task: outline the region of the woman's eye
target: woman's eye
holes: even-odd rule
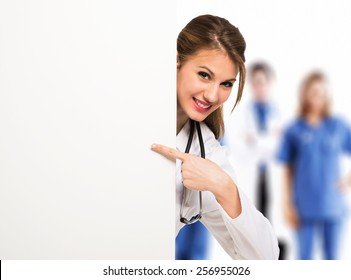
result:
[[[229,88],[229,87],[233,87],[233,83],[228,81],[227,82],[223,82],[222,85]]]
[[[206,72],[204,72],[201,71],[197,73],[203,78],[208,80],[209,79],[210,79],[209,73],[208,75]]]

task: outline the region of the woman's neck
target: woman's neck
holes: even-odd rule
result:
[[[179,104],[177,104],[177,134],[178,134],[188,120],[189,118]]]
[[[320,113],[316,112],[311,112],[306,115],[306,119],[309,124],[313,126],[318,126],[321,121],[323,120],[323,116]]]

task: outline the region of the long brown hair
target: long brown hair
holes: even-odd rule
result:
[[[178,58],[179,68],[191,56],[203,49],[217,49],[225,52],[238,67],[240,75],[236,101],[232,110],[233,110],[242,97],[246,74],[244,51],[245,53],[246,44],[244,39],[238,28],[234,26],[227,20],[218,16],[208,15],[203,15],[192,19],[178,35],[177,44]],[[224,134],[223,105],[221,105],[218,109],[211,113],[204,121],[214,134],[217,139]]]
[[[304,118],[308,114],[310,109],[307,102],[306,95],[311,86],[316,82],[320,82],[325,84],[327,83],[327,79],[325,75],[321,72],[319,71],[314,71],[310,73],[309,73],[303,81],[300,87],[299,105],[298,112],[298,116]],[[323,118],[328,116],[330,115],[331,107],[331,103],[330,98],[326,95],[326,100],[325,105],[323,109],[322,116]]]

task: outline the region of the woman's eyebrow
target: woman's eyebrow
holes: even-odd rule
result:
[[[206,66],[199,66],[199,68],[201,68],[206,69],[212,76],[216,76],[215,75],[212,70],[211,72],[211,69],[210,69]]]
[[[234,81],[235,83],[236,79],[237,78],[234,78],[226,80],[227,81]]]
[[[215,75],[213,71],[206,66],[199,66],[199,68],[201,68],[206,69],[214,78],[215,76]],[[236,78],[230,78],[232,79],[228,79],[225,81],[236,81]]]

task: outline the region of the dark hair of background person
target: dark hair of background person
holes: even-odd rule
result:
[[[314,83],[323,83],[326,91],[325,101],[325,105],[322,112],[322,117],[324,118],[329,116],[331,112],[331,101],[328,95],[327,90],[327,83],[328,81],[326,76],[320,71],[314,71],[310,73],[309,73],[302,82],[300,89],[299,101],[298,116],[304,118],[309,112],[309,107],[307,101],[306,95],[310,88]]]
[[[259,61],[252,64],[250,66],[248,70],[249,78],[252,78],[256,73],[260,72],[264,73],[264,74],[269,81],[273,79],[275,76],[275,74],[273,70],[269,64],[263,61]]]
[[[178,35],[177,43],[178,61],[178,67],[181,67],[184,62],[193,55],[202,50],[219,50],[225,52],[236,65],[240,74],[237,96],[233,110],[242,97],[246,73],[244,52],[246,48],[246,43],[238,28],[234,26],[227,20],[218,16],[208,15],[202,15],[191,20]],[[223,106],[222,105],[207,117],[204,121],[214,134],[217,140],[224,132]]]

